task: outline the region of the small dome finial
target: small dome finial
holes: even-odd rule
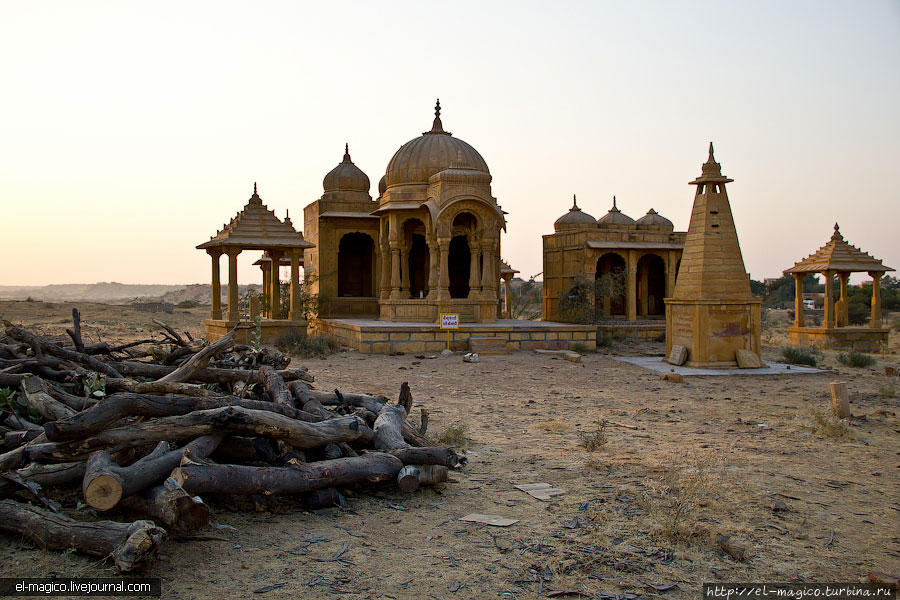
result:
[[[253,193],[255,195],[257,195],[257,182],[254,182],[254,186]]]
[[[577,205],[577,201],[576,196],[577,195],[573,194],[573,206],[571,210],[575,211],[576,210],[580,210]]]
[[[441,111],[439,97],[436,101],[435,110],[435,116],[436,118],[440,118],[440,109]]]
[[[711,162],[715,162],[714,155],[713,143],[714,142],[710,141],[709,146],[709,154],[708,161]]]
[[[840,232],[838,223],[835,223],[834,228],[834,232],[832,236],[833,241],[834,240],[838,239],[842,239],[842,235]]]
[[[443,131],[442,123],[440,117],[441,108],[439,99],[437,99],[435,107],[435,115],[432,128],[429,132],[425,132],[425,134],[432,133],[448,133]]]
[[[351,159],[349,153],[349,144],[345,142],[345,148],[344,161],[348,161],[347,162],[351,161]]]
[[[617,205],[616,202],[616,197],[614,194],[613,199],[613,203],[612,210],[614,211],[618,211]]]

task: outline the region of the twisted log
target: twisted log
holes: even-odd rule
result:
[[[184,382],[190,380],[197,371],[205,368],[213,357],[220,353],[225,351],[234,345],[234,339],[235,335],[234,331],[231,331],[215,342],[206,346],[170,373],[158,379],[159,382]]]
[[[290,494],[305,493],[320,489],[351,486],[362,483],[375,483],[394,480],[402,467],[401,461],[392,455],[376,452],[357,457],[335,459],[303,464],[295,464],[290,467],[258,467],[231,465],[200,464],[189,460],[182,461],[182,465],[173,471],[172,475],[190,494],[224,493],[233,494]]]
[[[53,398],[48,392],[47,386],[43,380],[35,376],[27,376],[22,382],[20,388],[26,403],[28,407],[33,409],[46,420],[51,421],[73,417],[76,413],[72,409]]]
[[[169,531],[180,533],[190,533],[208,526],[209,522],[210,509],[199,496],[190,496],[173,478],[169,477],[161,484],[147,489],[135,495],[123,499],[121,504],[129,510],[148,517],[166,526]]]
[[[68,349],[47,341],[19,326],[10,326],[6,328],[7,336],[30,345],[39,358],[43,351],[53,356],[79,364],[89,369],[105,374],[110,377],[118,378],[123,377],[115,368],[87,354]]]
[[[66,550],[73,548],[80,553],[102,557],[111,557],[119,572],[128,572],[154,556],[158,547],[166,537],[165,530],[156,526],[152,521],[141,520],[130,523],[122,523],[110,521],[81,522],[64,515],[9,499],[2,499],[0,503],[0,530],[19,535],[45,550]]]
[[[258,371],[247,369],[228,369],[207,367],[197,370],[191,377],[191,381],[206,383],[234,383],[238,382],[253,383],[258,381]],[[143,377],[157,379],[164,377],[174,371],[176,367],[133,361],[123,361],[110,363],[128,377]],[[302,380],[312,382],[315,378],[304,368],[299,369],[290,369],[275,371],[286,381]]]
[[[375,433],[375,448],[381,450],[390,450],[410,446],[404,440],[402,432],[402,424],[405,419],[406,412],[403,406],[395,404],[384,404],[379,412],[373,428]]]
[[[389,450],[391,454],[397,457],[402,461],[404,465],[440,465],[454,469],[458,468],[465,460],[458,455],[451,447],[406,447]]]
[[[191,455],[202,459],[210,454],[222,440],[223,434],[201,436],[183,448],[170,451],[167,442],[161,440],[152,453],[127,467],[121,467],[113,462],[108,452],[98,451],[92,454],[87,462],[82,488],[86,503],[97,510],[106,511],[116,506],[121,499],[153,486],[164,480],[181,461],[183,455]]]
[[[308,422],[322,421],[320,417],[295,408],[262,401],[246,400],[231,396],[207,398],[186,396],[157,396],[127,393],[117,393],[110,396],[103,402],[64,420],[45,424],[43,429],[50,441],[62,441],[82,438],[101,432],[108,426],[123,418],[130,416],[160,417],[190,414],[194,411],[236,406],[248,409],[269,411],[281,414],[292,419]]]

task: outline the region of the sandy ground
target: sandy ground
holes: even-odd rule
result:
[[[696,598],[702,582],[769,581],[857,581],[871,570],[900,573],[900,406],[898,378],[884,376],[884,366],[900,367],[896,351],[881,357],[872,369],[849,369],[826,352],[822,363],[833,370],[817,375],[693,377],[679,384],[659,380],[658,374],[613,360],[612,354],[662,354],[662,345],[622,343],[574,362],[522,352],[504,356],[482,356],[480,363],[463,363],[459,355],[422,360],[410,355],[392,357],[343,352],[328,358],[293,362],[310,367],[319,388],[397,395],[401,382],[409,381],[415,401],[413,421],[423,406],[430,412],[430,431],[437,435],[453,423],[466,425],[469,463],[443,487],[406,496],[389,491],[350,499],[349,509],[316,514],[303,511],[291,500],[273,498],[262,512],[244,500],[210,499],[217,528],[204,533],[209,540],[171,540],[144,574],[162,577],[164,598],[541,598],[553,591],[581,592],[585,597],[629,593],[645,598]],[[79,555],[38,552],[20,540],[0,536],[0,576],[113,576],[109,566]],[[145,335],[153,315],[100,305],[81,305],[84,322],[116,340]],[[57,333],[66,326],[71,305],[0,301],[0,316]],[[829,418],[828,382],[849,381],[854,418],[842,423]],[[514,489],[513,484],[546,482],[567,491],[547,503]],[[201,333],[203,308],[161,316],[170,324]],[[505,528],[461,522],[458,518],[473,512],[497,514],[520,520]],[[716,541],[721,534],[747,550],[743,562],[726,555]],[[593,452],[584,446],[585,437],[602,443]],[[770,346],[763,358],[777,359],[778,347]],[[599,426],[605,420],[636,427]],[[769,331],[768,342],[777,341],[778,331]],[[652,587],[678,585],[663,593]],[[777,499],[786,510],[772,510]],[[76,496],[64,504],[74,509]]]

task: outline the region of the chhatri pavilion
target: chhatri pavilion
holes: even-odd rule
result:
[[[895,270],[845,241],[836,222],[831,239],[817,251],[783,272],[792,274],[795,281],[795,317],[794,326],[789,328],[790,343],[800,345],[815,345],[827,348],[868,351],[882,351],[888,342],[889,330],[883,326],[881,312],[880,279],[886,272]],[[854,327],[849,325],[847,285],[852,272],[866,272],[872,279],[872,293],[870,321],[868,326]],[[810,273],[822,273],[825,281],[825,294],[824,317],[821,327],[810,327],[806,325],[804,315],[802,279]],[[836,303],[833,297],[833,280],[836,274],[839,278],[840,298]]]
[[[301,232],[296,231],[288,216],[283,222],[263,204],[254,182],[253,194],[243,209],[209,240],[196,247],[207,252],[212,259],[211,314],[204,324],[209,341],[217,340],[243,321],[247,325],[236,337],[242,342],[248,342],[250,323],[260,316],[261,342],[270,344],[291,331],[306,334],[307,320],[302,311],[299,270],[303,262],[303,252],[314,245],[304,240]],[[249,301],[246,311],[241,309],[238,291],[237,258],[242,251],[263,251],[263,259],[259,262],[263,269],[264,302]],[[279,269],[271,266],[285,264],[290,265],[290,302],[288,311],[282,311]],[[227,256],[228,280],[227,309],[223,315],[221,300],[220,259],[223,254]]]

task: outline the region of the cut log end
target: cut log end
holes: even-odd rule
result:
[[[397,479],[397,485],[401,492],[406,493],[410,493],[416,491],[419,487],[419,483],[420,471],[415,465],[407,465],[402,468],[398,474]]]
[[[90,481],[85,484],[84,495],[86,503],[94,509],[104,511],[109,510],[116,506],[123,496],[123,482],[111,473],[103,473],[93,477]]]

